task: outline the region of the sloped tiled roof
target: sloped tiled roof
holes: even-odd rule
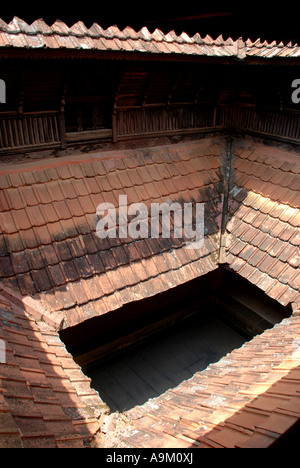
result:
[[[299,349],[300,337],[300,316],[286,319],[280,324],[258,336],[245,345],[229,354],[216,363],[157,398],[150,400],[142,406],[138,406],[121,415],[115,414],[106,419],[110,429],[107,441],[113,441],[114,446],[149,448],[267,448],[274,443],[300,419],[300,353]]]
[[[82,408],[82,393],[77,401],[82,381],[85,388],[90,386],[60,341],[56,330],[113,310],[123,304],[156,294],[216,269],[221,261],[284,305],[292,304],[295,312],[300,310],[299,291],[299,181],[300,167],[298,154],[260,145],[252,141],[234,142],[232,152],[232,171],[225,170],[227,151],[224,139],[207,139],[157,147],[90,154],[1,167],[0,178],[1,275],[3,301],[1,338],[8,341],[8,366],[0,364],[1,382],[0,402],[4,405],[4,428],[0,438],[4,444],[31,444],[34,431],[36,444],[68,444],[60,436],[64,419],[56,426],[42,404],[47,395],[69,417],[70,440],[73,428],[85,427],[85,417],[77,426],[71,416],[74,408],[66,411],[59,397],[76,398],[76,408]],[[107,435],[107,441],[141,447],[189,447],[200,442],[202,446],[269,446],[299,418],[299,364],[300,320],[297,314],[256,338],[199,374],[158,398],[115,419]],[[206,206],[206,235],[204,247],[200,252],[184,248],[184,240],[133,239],[100,241],[95,234],[97,205],[103,201],[118,204],[118,195],[126,193],[130,203],[143,201],[147,206],[154,201],[203,201]],[[102,400],[88,389],[84,406],[97,406]],[[27,407],[14,408],[19,403],[39,405],[34,411],[36,418],[29,421]],[[224,204],[223,189],[229,187],[228,206]],[[221,232],[222,220],[226,215],[226,230]],[[70,378],[73,368],[78,378]],[[34,394],[40,390],[41,402]],[[29,422],[33,423],[32,430],[26,429]],[[66,383],[67,394],[60,387]],[[7,435],[14,437],[7,442]]]
[[[284,305],[293,304],[295,309],[300,308],[300,298],[299,294],[300,284],[300,192],[300,158],[298,154],[293,155],[286,151],[268,147],[251,145],[233,150],[234,159],[233,163],[234,171],[229,210],[229,221],[227,225],[227,244],[228,252],[227,261],[232,269],[264,291],[267,295]]]
[[[109,440],[114,440],[114,446],[176,448],[200,447],[204,448],[239,447],[269,447],[299,420],[300,362],[299,346],[300,342],[300,270],[299,244],[300,240],[300,160],[298,154],[250,142],[234,142],[232,152],[232,170],[228,180],[229,192],[226,229],[223,234],[225,250],[220,255],[220,260],[228,264],[231,269],[257,286],[269,296],[284,305],[292,305],[295,314],[252,340],[175,388],[154,399],[123,414],[110,416],[107,420],[110,430]]]
[[[156,54],[177,54],[200,56],[227,57],[237,57],[241,59],[248,57],[261,57],[267,59],[278,57],[284,58],[289,57],[294,58],[300,56],[300,47],[296,44],[286,44],[273,42],[269,43],[258,39],[253,43],[250,39],[245,42],[240,39],[234,40],[230,38],[224,40],[222,36],[214,39],[207,35],[203,39],[199,33],[190,38],[184,31],[179,37],[172,31],[166,34],[157,29],[152,33],[145,27],[138,31],[128,27],[121,31],[117,26],[112,26],[106,29],[95,23],[88,29],[81,20],[69,28],[64,22],[57,20],[51,27],[40,18],[29,25],[21,19],[15,17],[9,24],[0,19],[0,47],[8,47],[32,49],[54,49],[87,50],[122,52],[134,52]]]
[[[140,150],[93,154],[79,157],[45,161],[40,164],[18,165],[16,169],[2,167],[0,171],[0,257],[0,276],[4,285],[25,296],[29,296],[40,301],[50,319],[65,328],[116,309],[127,303],[157,294],[209,272],[217,268],[220,226],[222,213],[222,198],[221,147],[209,140]],[[127,195],[129,204],[143,202],[148,208],[151,203],[174,202],[205,202],[206,231],[205,241],[201,251],[185,248],[185,239],[175,239],[173,225],[170,239],[99,239],[96,234],[97,218],[96,214],[97,206],[104,201],[119,206],[119,195]]]
[[[99,429],[101,422],[98,418],[108,410],[100,399],[98,394],[90,387],[90,380],[82,372],[65,348],[58,335],[52,327],[42,322],[38,322],[22,308],[14,304],[0,290],[0,338],[5,344],[5,363],[0,363],[0,448],[80,448],[85,446]]]
[[[219,263],[220,234],[223,211],[223,171],[224,141],[207,139],[202,141],[137,150],[92,154],[81,157],[65,158],[37,163],[1,169],[0,214],[1,227],[0,274],[3,284],[17,293],[38,300],[44,309],[40,313],[58,326],[69,327],[87,319],[116,309],[124,304],[157,294],[216,269]],[[295,309],[299,308],[299,168],[298,155],[251,144],[233,150],[233,166],[226,221],[226,231],[221,237],[227,251],[221,255],[220,261],[259,287],[271,297],[284,305],[293,304]],[[148,208],[152,202],[201,202],[205,203],[205,241],[201,251],[185,249],[185,239],[175,239],[173,230],[170,239],[99,239],[96,234],[97,217],[95,213],[100,202],[112,202],[117,208],[120,195],[128,195],[128,204],[143,202]]]

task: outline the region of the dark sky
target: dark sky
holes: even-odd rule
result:
[[[157,27],[161,29],[166,33],[173,29],[179,34],[184,31],[191,35],[199,31],[201,35],[209,34],[216,37],[221,34],[226,38],[230,36],[234,38],[240,37],[256,39],[259,37],[266,40],[300,41],[300,6],[291,3],[275,2],[268,2],[267,7],[258,2],[239,2],[239,6],[234,6],[233,2],[207,2],[208,6],[203,6],[204,2],[199,1],[191,3],[162,1],[124,1],[120,2],[112,1],[69,2],[56,0],[44,2],[40,1],[14,2],[1,4],[0,17],[6,21],[10,21],[15,15],[30,23],[38,18],[43,18],[48,24],[52,24],[56,19],[61,19],[71,26],[75,21],[82,20],[88,27],[97,21],[103,27],[116,24],[121,28],[131,25],[136,31],[145,25],[152,31]]]

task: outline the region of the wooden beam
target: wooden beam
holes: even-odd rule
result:
[[[232,180],[232,136],[228,136],[226,143],[226,153],[223,157],[224,178],[223,185],[223,202],[222,215],[221,228],[220,239],[219,260],[218,264],[222,264],[226,263],[226,229],[228,218],[228,208],[229,196]]]
[[[59,118],[59,128],[60,134],[61,148],[64,149],[67,147],[66,131],[65,114],[66,92],[67,94],[67,78],[65,74],[63,85],[61,100],[61,104]]]
[[[172,315],[156,321],[125,335],[89,351],[74,357],[76,361],[79,365],[83,366],[86,371],[98,365],[108,359],[127,349],[133,349],[141,343],[146,341],[156,334],[161,332],[180,322],[182,322],[198,314],[200,308],[207,308],[211,306],[212,298],[210,295],[209,297],[184,309],[181,309]]]
[[[112,112],[112,139],[113,143],[116,143],[118,140],[117,123],[117,111],[115,107]]]
[[[19,91],[18,108],[18,112],[19,116],[22,116],[23,112],[24,91],[24,71],[22,68],[19,73]]]

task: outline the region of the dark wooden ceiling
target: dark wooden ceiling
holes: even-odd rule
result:
[[[88,27],[97,21],[103,28],[116,24],[122,29],[128,25],[137,30],[146,25],[152,31],[158,28],[166,33],[174,29],[178,35],[184,31],[191,36],[198,32],[202,35],[208,34],[217,38],[221,33],[224,38],[231,37],[235,39],[241,36],[245,39],[250,38],[254,41],[258,38],[269,41],[300,42],[299,13],[300,7],[293,4],[285,6],[280,2],[271,3],[267,8],[262,4],[252,3],[235,6],[230,2],[212,2],[209,6],[199,2],[195,2],[184,5],[180,2],[160,2],[156,0],[149,2],[125,2],[120,3],[110,2],[85,2],[84,7],[81,2],[60,2],[54,0],[50,2],[28,2],[1,6],[0,16],[6,21],[10,21],[15,15],[30,23],[39,18],[43,18],[48,24],[52,24],[56,19],[60,19],[70,26],[81,19]]]

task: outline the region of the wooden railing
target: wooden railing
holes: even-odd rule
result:
[[[41,147],[60,146],[59,113],[54,111],[49,112],[37,113],[26,113],[19,115],[15,113],[0,114],[0,150],[1,152],[16,148],[23,149]]]
[[[280,110],[272,108],[266,108],[258,109],[254,107],[240,106],[224,106],[219,111],[219,123],[222,128],[231,128],[237,131],[243,131],[247,133],[280,139],[300,143],[300,112],[289,110]]]
[[[196,106],[179,106],[167,108],[152,107],[125,109],[118,109],[115,123],[116,127],[115,131],[116,139],[125,139],[134,138],[140,136],[183,133],[196,132],[202,130],[232,129],[238,131],[287,140],[300,143],[300,112],[289,110],[281,110],[270,108],[266,108],[258,109],[254,107],[238,105],[234,106],[215,106],[207,104],[200,104]]]
[[[218,130],[231,130],[285,140],[291,142],[300,143],[300,112],[289,110],[281,110],[270,108],[259,109],[252,106],[230,105],[216,106],[212,104],[203,103],[195,105],[151,106],[131,108],[117,108],[112,120],[112,130],[93,132],[83,132],[79,135],[66,133],[65,128],[64,115],[56,111],[33,113],[26,113],[19,115],[15,112],[0,114],[0,153],[30,149],[60,147],[64,148],[68,144],[83,140],[110,138],[115,142],[119,140],[134,139],[140,137],[184,134]]]
[[[216,119],[216,110],[214,106],[205,104],[201,106],[187,106],[187,105],[168,107],[152,107],[117,109],[116,128],[116,134],[118,139],[124,139],[141,136],[152,135],[165,135],[169,134],[194,132],[198,129],[209,128],[214,128],[217,126]]]

